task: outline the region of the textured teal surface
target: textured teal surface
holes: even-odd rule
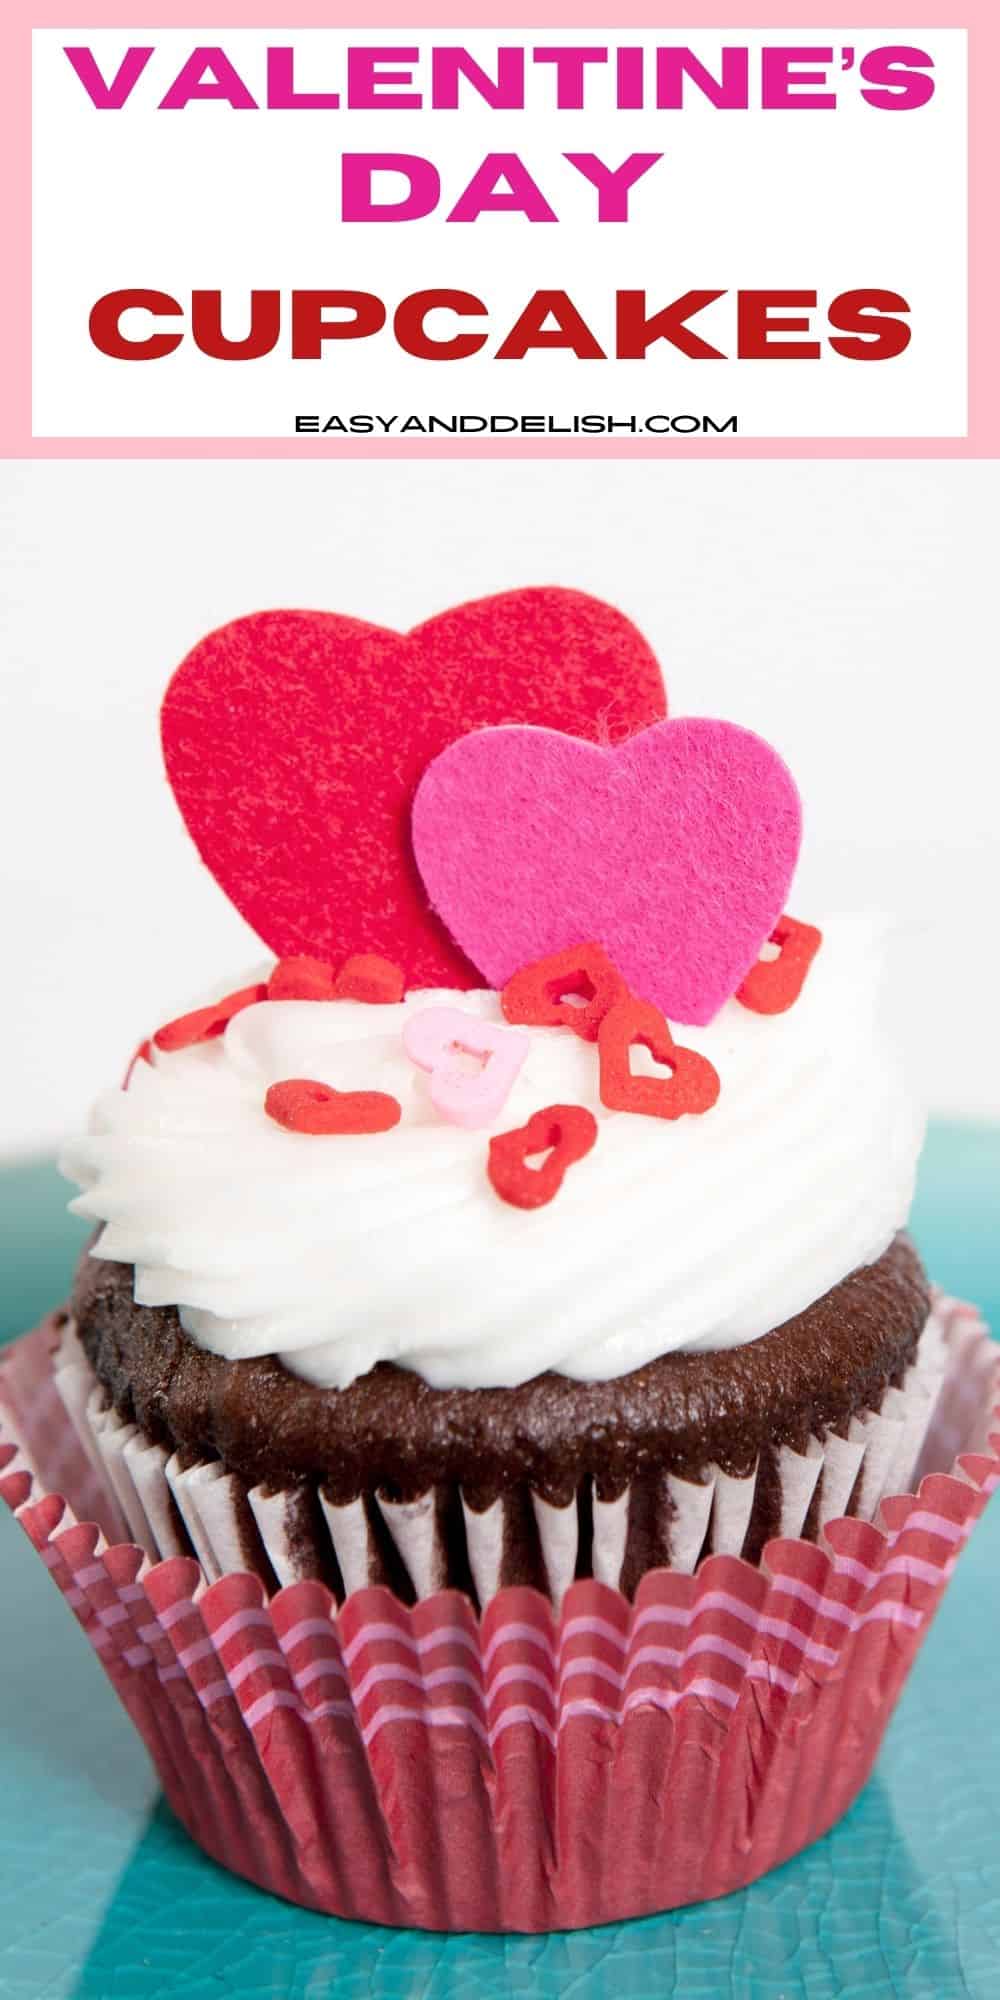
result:
[[[502,2000],[889,2000],[996,2000],[1000,1992],[1000,1732],[996,1725],[996,1663],[1000,1646],[1000,1504],[994,1504],[965,1553],[891,1727],[875,1777],[846,1819],[815,1847],[749,1890],[718,1903],[607,1930],[537,1939],[437,1938],[338,1923],[287,1907],[226,1875],[198,1854],[157,1799],[147,1761],[88,1647],[14,1523],[0,1517],[3,1624],[0,1651],[0,2000],[220,2000]],[[914,1228],[929,1266],[948,1288],[980,1302],[1000,1328],[1000,1131],[942,1126],[930,1135]],[[19,1331],[60,1294],[81,1232],[62,1213],[63,1191],[49,1165],[0,1171],[0,1252],[6,1276],[0,1336]]]

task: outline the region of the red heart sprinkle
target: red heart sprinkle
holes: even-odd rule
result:
[[[405,981],[403,973],[395,964],[376,954],[360,954],[349,958],[343,965],[334,982],[333,997],[351,999],[372,1004],[393,1004],[402,1000],[405,992]]]
[[[780,948],[778,958],[759,961],[748,974],[734,996],[746,1007],[763,1015],[775,1015],[788,1010],[798,998],[813,959],[822,941],[822,931],[783,913],[768,940]]]
[[[399,1102],[391,1095],[370,1091],[340,1092],[325,1083],[310,1079],[288,1079],[272,1084],[265,1095],[266,1114],[287,1130],[316,1135],[361,1135],[388,1131],[398,1124],[402,1113]]]
[[[716,1103],[720,1088],[719,1076],[710,1061],[699,1053],[676,1044],[663,1014],[653,1004],[631,996],[613,1006],[601,1023],[598,1033],[601,1102],[609,1108],[669,1119],[706,1112]],[[671,1074],[666,1078],[633,1075],[630,1065],[630,1050],[636,1043],[647,1048],[657,1062],[670,1066]]]
[[[569,1166],[586,1155],[595,1144],[598,1129],[596,1119],[588,1109],[574,1105],[552,1105],[534,1113],[524,1126],[490,1139],[487,1172],[494,1189],[506,1202],[524,1209],[540,1207],[551,1201],[559,1190]],[[525,1164],[532,1155],[548,1150],[549,1157],[537,1168]]]
[[[153,1040],[157,1048],[165,1052],[177,1051],[222,1034],[231,1019],[245,1008],[265,1000],[268,996],[267,984],[257,984],[235,992],[212,1004],[179,1017],[156,1031]]]
[[[127,1090],[134,1070],[140,1061],[151,1063],[152,1059],[152,1043],[148,1038],[140,1042],[129,1061],[123,1080],[121,1088]]]
[[[334,997],[333,969],[330,964],[317,958],[302,955],[279,959],[268,981],[267,997],[271,1000],[329,1001]]]
[[[592,942],[561,950],[515,973],[501,993],[501,1007],[507,1021],[518,1024],[567,1026],[587,1041],[596,1041],[600,1023],[612,1005],[627,996],[627,985],[600,945]],[[576,1006],[566,995],[581,997],[585,1004]]]

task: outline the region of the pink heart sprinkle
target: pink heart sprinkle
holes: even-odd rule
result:
[[[435,1106],[448,1121],[472,1128],[492,1123],[500,1112],[527,1055],[531,1038],[517,1031],[499,1028],[459,1009],[431,1007],[412,1014],[403,1031],[404,1048],[414,1063],[431,1074],[430,1096]],[[483,1059],[479,1071],[468,1072],[461,1063],[463,1056]]]

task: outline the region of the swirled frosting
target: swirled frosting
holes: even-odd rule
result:
[[[338,1389],[382,1360],[414,1369],[435,1387],[511,1386],[550,1368],[582,1381],[618,1376],[670,1350],[712,1350],[753,1340],[802,1310],[854,1269],[877,1258],[907,1218],[923,1127],[892,1048],[879,1027],[880,947],[870,923],[844,918],[830,923],[800,998],[785,1015],[765,1018],[730,1000],[707,1028],[678,1030],[678,1039],[708,1055],[722,1079],[719,1101],[709,1113],[672,1122],[607,1110],[599,1103],[597,1049],[563,1028],[530,1029],[530,1051],[493,1131],[522,1125],[535,1109],[557,1102],[587,1105],[599,1119],[599,1140],[547,1207],[527,1213],[500,1200],[485,1175],[488,1133],[445,1122],[430,1103],[430,1078],[406,1057],[401,1028],[416,1010],[446,1004],[503,1025],[496,994],[415,992],[399,1005],[267,1001],[237,1014],[220,1038],[137,1065],[129,1085],[99,1099],[89,1134],[66,1148],[62,1170],[84,1189],[71,1207],[104,1225],[93,1254],[135,1265],[135,1299],[145,1306],[175,1305],[195,1342],[230,1359],[276,1353],[294,1374]],[[291,1076],[392,1093],[403,1109],[393,1132],[320,1138],[281,1129],[263,1110],[268,1085]]]

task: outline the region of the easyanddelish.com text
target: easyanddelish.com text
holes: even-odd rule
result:
[[[415,414],[385,416],[361,413],[348,415],[297,414],[294,421],[295,434],[394,435],[411,434],[568,435],[608,435],[618,433],[637,435],[738,433],[737,415],[718,418],[707,415],[654,413],[644,416],[615,416],[595,413],[579,414],[562,419],[539,414]]]

